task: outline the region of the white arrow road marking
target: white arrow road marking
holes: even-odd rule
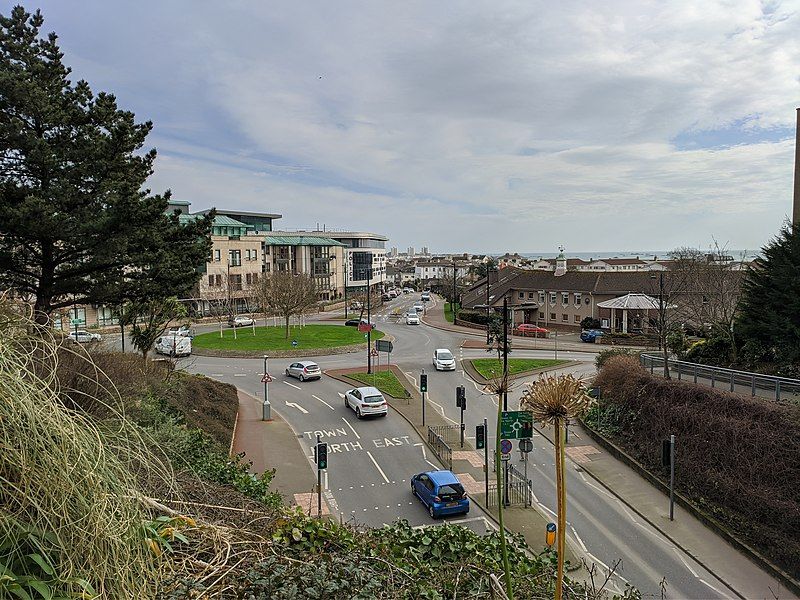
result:
[[[335,410],[333,406],[332,406],[324,400],[315,395],[312,395],[312,397],[316,399],[325,405],[332,410]]]
[[[283,381],[283,383],[287,385],[297,389],[299,390],[303,389],[298,386],[293,384],[286,381]]]
[[[340,398],[343,399],[344,399],[345,396],[346,395],[340,392],[337,392]]]
[[[388,477],[385,474],[372,455],[370,451],[367,451],[367,454],[381,475],[384,479],[387,484],[389,481]]]
[[[308,414],[308,411],[297,403],[291,403],[287,401],[285,401],[285,405],[291,407],[293,407],[300,411],[300,412],[304,414]]]

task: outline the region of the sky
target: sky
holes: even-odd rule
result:
[[[114,92],[120,105],[155,124],[147,144],[159,151],[149,188],[192,203],[192,211],[213,207],[283,214],[275,226],[285,229],[325,227],[378,232],[389,237],[388,247],[426,247],[437,252],[552,252],[562,243],[568,252],[668,249],[681,246],[708,247],[712,240],[736,249],[758,249],[772,237],[791,212],[796,109],[800,104],[800,1],[543,1],[395,2],[307,1],[303,2],[46,0],[25,9],[42,8],[45,32],[56,31],[75,80],[86,79],[94,91]]]

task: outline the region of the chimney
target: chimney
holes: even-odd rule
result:
[[[797,108],[797,120],[796,139],[795,158],[794,181],[793,210],[792,223],[796,226],[800,226],[800,108]]]

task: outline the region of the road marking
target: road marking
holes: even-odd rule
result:
[[[324,489],[327,490],[328,490],[328,474],[326,469],[324,472]]]
[[[584,552],[587,552],[587,548],[585,544],[575,529],[574,526],[570,525],[570,528],[576,539],[580,545]]]
[[[286,381],[283,381],[283,383],[287,385],[297,389],[299,390],[303,389],[298,386],[293,384]]]
[[[418,446],[423,446],[423,443],[417,443],[413,444],[415,447]]]
[[[345,394],[340,392],[337,392],[340,398],[343,399],[345,398]]]
[[[454,420],[447,416],[442,406],[438,403],[428,398],[428,402],[438,407],[441,412],[442,416],[449,421],[454,424],[458,424],[458,422]]]
[[[609,566],[604,563],[591,553],[587,552],[586,554],[595,562],[602,566],[606,571],[610,573],[612,571]],[[630,582],[616,571],[612,574],[620,579],[628,583]]]
[[[426,449],[424,445],[420,444],[423,456],[424,459],[427,460],[427,456]]]
[[[698,578],[698,575],[690,565],[686,562],[681,554],[677,548],[673,546],[672,548],[673,552],[677,555],[679,559],[694,577]]]
[[[324,400],[315,395],[312,395],[312,397],[318,400],[327,406],[332,410],[335,410],[333,406],[332,406]]]
[[[293,403],[286,401],[285,400],[285,405],[291,407],[293,407],[300,411],[300,412],[304,414],[308,414],[308,411],[297,403]]]
[[[212,377],[222,377],[225,375],[220,373],[219,373],[215,373],[210,375]]]
[[[702,578],[698,578],[699,581],[718,593],[722,596],[727,599],[731,598],[730,597],[722,592],[717,588],[703,579]]]
[[[347,420],[345,417],[342,417],[342,419],[348,426],[354,434],[356,437],[356,439],[360,439],[360,436],[352,426]]]
[[[249,375],[245,373],[237,373],[232,376],[237,377],[246,377]]]
[[[381,475],[387,483],[390,482],[388,478],[377,462],[372,455],[370,451],[367,451],[367,454]]]
[[[435,469],[439,470],[438,469],[438,466],[431,462],[426,459],[425,458],[425,462]]]

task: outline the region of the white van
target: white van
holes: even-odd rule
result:
[[[156,339],[155,350],[159,354],[178,357],[191,355],[192,349],[192,342],[191,338],[178,335],[165,335]]]

